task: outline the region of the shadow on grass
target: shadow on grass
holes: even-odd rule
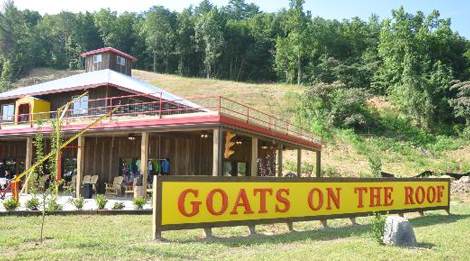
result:
[[[258,234],[250,236],[219,237],[215,236],[208,239],[202,238],[194,238],[183,240],[173,240],[165,239],[164,242],[185,243],[191,243],[202,242],[210,244],[222,244],[233,247],[266,244],[288,243],[307,240],[324,241],[347,238],[353,236],[357,236],[364,235],[370,232],[370,224],[363,224],[365,225],[360,225],[337,227],[332,227],[314,230],[289,232],[281,234],[271,235]],[[444,224],[456,222],[463,219],[470,218],[470,215],[428,215],[430,216],[419,217],[411,219],[410,220],[414,227],[420,227],[438,224]],[[433,244],[422,243],[417,247],[426,248],[432,248]]]
[[[443,224],[456,222],[460,220],[470,218],[470,214],[462,215],[458,214],[446,215],[441,215],[431,214],[433,215],[429,215],[422,217],[418,217],[411,219],[410,220],[410,221],[414,227],[420,227],[433,225],[438,224]]]

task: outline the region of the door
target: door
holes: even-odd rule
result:
[[[18,108],[18,123],[23,122],[28,122],[30,119],[30,104],[28,103],[26,104],[20,104]]]

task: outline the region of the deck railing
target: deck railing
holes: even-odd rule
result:
[[[93,99],[88,100],[87,106],[82,107],[73,105],[66,111],[61,113],[65,114],[63,118],[66,124],[79,120],[90,119],[95,118],[115,109],[117,110],[111,115],[111,120],[115,117],[141,118],[145,116],[162,118],[166,116],[207,112],[217,112],[237,119],[252,124],[289,135],[304,138],[319,143],[320,140],[308,131],[287,121],[226,97],[220,96],[198,96],[185,99],[164,99],[162,92],[157,94],[137,95],[133,95]],[[28,125],[32,127],[42,121],[57,117],[57,111],[22,114],[16,115],[14,119],[10,121],[0,121],[0,128],[5,128],[12,126]],[[189,99],[192,103],[186,103]]]

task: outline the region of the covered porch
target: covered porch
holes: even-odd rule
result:
[[[108,112],[113,111],[110,117],[102,121],[61,152],[61,175],[65,182],[64,187],[79,197],[83,183],[93,183],[95,193],[105,193],[108,187],[118,183],[119,189],[114,190],[113,194],[131,194],[135,189],[136,178],[140,178],[144,192],[154,175],[271,176],[283,176],[283,150],[297,150],[297,175],[301,176],[302,150],[315,151],[316,172],[307,174],[321,176],[321,143],[309,132],[271,115],[224,97],[199,97],[192,99],[198,101],[198,107],[181,104],[181,99],[169,100],[144,101],[148,96],[142,97],[135,95],[106,98],[89,101],[83,115],[74,115],[72,107],[66,115],[62,129],[64,137],[71,137],[95,119]],[[33,138],[36,133],[41,132],[47,137],[51,132],[50,123],[46,122],[40,125],[32,115],[28,123],[0,124],[0,177],[5,176],[6,171],[2,171],[2,166],[8,166],[10,176],[18,174],[30,167],[34,157]],[[52,111],[47,113],[53,119],[56,112]],[[164,160],[167,169],[161,169]],[[142,100],[135,100],[137,96]]]

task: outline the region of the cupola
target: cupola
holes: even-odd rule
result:
[[[85,58],[85,68],[86,72],[90,72],[95,71],[109,69],[131,76],[132,65],[137,59],[137,58],[119,50],[111,47],[106,47],[82,53],[81,56]]]

